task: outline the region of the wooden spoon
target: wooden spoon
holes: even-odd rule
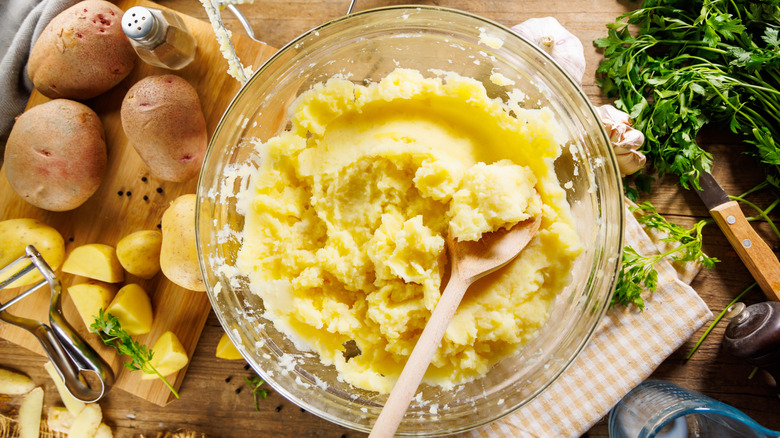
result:
[[[451,271],[449,281],[425,328],[370,433],[369,438],[393,437],[442,339],[444,334],[468,287],[478,279],[504,266],[518,255],[535,235],[541,223],[541,217],[537,216],[517,224],[508,230],[503,229],[490,233],[486,233],[479,241],[456,241],[449,232],[446,243],[449,255]]]

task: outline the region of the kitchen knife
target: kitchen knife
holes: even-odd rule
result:
[[[769,300],[780,301],[780,263],[771,249],[767,244],[755,231],[746,219],[737,202],[730,199],[726,193],[710,173],[701,173],[699,180],[701,190],[695,189],[698,194],[714,219],[726,237]]]

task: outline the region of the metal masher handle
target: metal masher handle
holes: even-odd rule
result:
[[[50,327],[39,321],[15,316],[4,310],[0,311],[0,320],[16,325],[28,331],[38,339],[68,390],[76,399],[86,402],[96,402],[110,389],[114,382],[114,376],[110,367],[76,332],[64,318],[61,307],[62,285],[53,271],[40,254],[31,244],[25,248],[26,256],[45,278],[51,290],[51,296],[49,310],[49,319]],[[93,372],[100,385],[94,389],[82,382],[80,376],[82,372]]]

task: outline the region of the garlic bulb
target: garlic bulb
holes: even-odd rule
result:
[[[623,176],[632,174],[638,171],[645,165],[646,157],[638,150],[642,145],[645,139],[643,133],[633,127],[629,115],[611,105],[604,105],[597,108],[598,113],[610,138],[617,159],[620,172]]]
[[[542,18],[532,18],[512,27],[517,33],[531,41],[551,55],[553,59],[581,85],[585,70],[585,58],[583,45],[577,37],[567,30],[553,17],[546,17]]]

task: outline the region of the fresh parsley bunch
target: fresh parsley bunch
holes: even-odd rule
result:
[[[597,70],[599,85],[608,96],[617,98],[615,105],[632,116],[635,127],[645,134],[646,140],[641,150],[660,174],[677,174],[683,187],[698,186],[698,176],[712,167],[712,156],[697,143],[696,136],[708,124],[726,126],[756,147],[748,152],[757,157],[765,169],[767,182],[780,189],[780,100],[780,0],[644,0],[639,9],[622,15],[608,26],[608,36],[595,40],[595,45],[603,49],[605,58]]]

